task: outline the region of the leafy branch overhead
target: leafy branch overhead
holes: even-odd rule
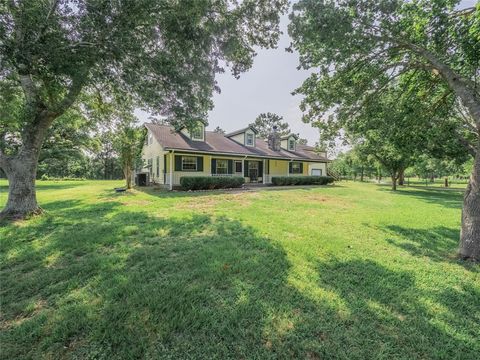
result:
[[[460,11],[456,10],[457,1],[435,0],[421,0],[406,2],[393,0],[379,1],[358,0],[354,1],[328,1],[302,0],[293,6],[289,31],[293,39],[292,45],[300,54],[300,67],[316,70],[296,92],[305,96],[302,105],[306,121],[310,121],[324,129],[338,131],[342,122],[361,112],[366,104],[374,101],[387,85],[402,75],[408,75],[413,88],[420,78],[428,84],[428,92],[454,94],[459,104],[468,115],[464,121],[470,125],[480,123],[480,90],[476,83],[479,73],[480,35],[480,5]],[[333,108],[335,116],[326,119],[325,115]],[[433,100],[430,106],[435,107]]]

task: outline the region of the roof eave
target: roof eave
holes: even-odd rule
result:
[[[324,159],[313,159],[301,157],[297,158],[290,158],[278,156],[265,155],[249,154],[243,154],[236,152],[214,151],[197,150],[193,149],[187,149],[171,147],[164,147],[164,150],[172,150],[182,152],[190,153],[211,154],[232,156],[260,158],[280,160],[299,161],[322,162],[320,163],[330,162],[330,160]]]

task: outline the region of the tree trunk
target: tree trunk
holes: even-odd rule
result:
[[[20,219],[31,215],[41,213],[41,209],[38,205],[36,197],[35,182],[37,167],[37,157],[35,153],[31,153],[28,155],[17,155],[16,157],[10,158],[5,163],[4,170],[7,176],[9,184],[9,193],[7,203],[5,207],[0,214],[0,218]]]
[[[405,181],[404,177],[404,173],[405,171],[403,168],[399,170],[398,177],[398,185],[399,185],[403,186]]]
[[[123,169],[126,182],[126,187],[127,189],[131,189],[132,187],[132,174],[131,165],[127,163],[127,164],[124,165],[124,169]]]
[[[364,180],[364,169],[365,168],[361,167],[361,177],[360,181],[363,182]]]
[[[35,182],[40,151],[48,129],[55,118],[62,114],[58,112],[51,112],[40,106],[32,110],[32,119],[25,128],[22,135],[23,144],[16,156],[6,156],[0,152],[0,165],[6,174],[9,182],[9,193],[7,203],[5,207],[0,214],[0,218],[11,218],[15,219],[24,218],[34,214],[38,214],[42,211],[37,202],[36,195]]]
[[[462,218],[459,253],[462,258],[480,261],[480,152],[478,149],[474,162],[472,172],[464,197],[462,213]]]
[[[394,175],[391,176],[392,184],[392,190],[395,191],[397,190],[397,177]]]
[[[132,178],[131,173],[129,173],[126,179],[126,183],[127,189],[131,189],[132,187]]]

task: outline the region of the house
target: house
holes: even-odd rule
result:
[[[269,184],[273,176],[291,176],[326,175],[328,159],[324,153],[317,153],[313,147],[298,144],[297,136],[293,134],[281,137],[275,129],[267,140],[261,139],[254,128],[248,127],[226,134],[217,133],[205,130],[205,123],[199,121],[196,127],[191,130],[184,128],[177,131],[171,126],[148,123],[144,125],[148,131],[142,153],[145,166],[137,175],[140,183],[153,183],[166,185],[170,189],[180,184],[180,179],[185,176],[243,176],[246,183],[258,183]]]

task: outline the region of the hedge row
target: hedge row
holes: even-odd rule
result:
[[[289,177],[283,176],[279,177],[275,176],[277,177],[272,177],[272,184],[276,186],[295,185],[324,185],[329,184],[334,182],[334,178],[329,176],[287,176]]]
[[[238,176],[224,177],[194,176],[192,177],[181,177],[180,182],[182,190],[201,190],[218,189],[233,188],[237,188],[241,187],[244,183],[244,178]]]

